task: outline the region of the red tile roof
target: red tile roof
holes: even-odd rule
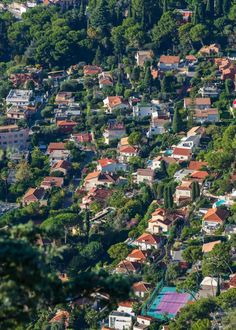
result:
[[[210,208],[212,209],[208,209],[207,213],[203,216],[204,221],[211,222],[216,222],[221,223],[227,218],[228,214],[229,213],[225,210],[218,208]]]
[[[160,58],[160,63],[169,64],[178,64],[180,61],[180,57],[178,56],[170,56],[162,55]]]
[[[173,157],[174,155],[183,156],[189,156],[187,157],[191,156],[192,152],[191,153],[191,149],[183,148],[176,147],[175,149],[174,147],[173,153]]]
[[[160,238],[149,233],[143,233],[143,234],[135,240],[139,243],[144,243],[152,245],[157,244],[160,242]]]
[[[202,169],[202,167],[208,166],[208,163],[203,161],[190,161],[188,168],[189,170],[198,171]]]

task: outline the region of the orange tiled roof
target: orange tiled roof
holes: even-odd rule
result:
[[[209,221],[222,223],[227,217],[228,216],[228,212],[222,209],[216,208],[210,208],[212,209],[208,209],[207,213],[205,214],[203,218],[205,221]]]
[[[178,56],[170,56],[162,55],[160,58],[160,63],[171,64],[178,64],[180,61],[180,57]]]

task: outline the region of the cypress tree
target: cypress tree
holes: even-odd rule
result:
[[[214,0],[208,0],[206,6],[206,15],[208,19],[214,19]]]
[[[162,160],[160,164],[160,167],[161,173],[164,174],[162,175],[166,177],[167,175],[167,171],[166,164],[164,160]]]
[[[174,133],[177,133],[181,131],[183,125],[181,116],[177,108],[175,108],[173,120],[172,127]]]
[[[231,4],[231,0],[223,0],[222,6],[222,10],[224,15],[228,15],[230,8]]]
[[[166,209],[170,209],[173,208],[173,197],[172,188],[168,185],[169,186],[165,186],[164,191],[164,205]]]
[[[215,13],[217,17],[220,17],[222,14],[222,0],[215,0]]]
[[[167,10],[168,12],[168,0],[164,0],[163,3],[163,12],[164,14]]]
[[[146,70],[144,80],[144,88],[150,92],[152,85],[152,77],[150,67],[147,67]]]

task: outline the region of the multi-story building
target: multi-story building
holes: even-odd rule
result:
[[[34,104],[33,95],[33,91],[31,90],[12,89],[11,89],[7,97],[6,98],[6,103],[7,105],[20,106],[27,106],[32,105]]]
[[[27,128],[21,128],[16,125],[8,125],[6,126],[0,126],[0,148],[5,149],[9,148],[17,150],[22,150],[27,149],[28,145],[29,129]]]

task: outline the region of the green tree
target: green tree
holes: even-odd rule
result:
[[[166,185],[168,186],[165,186],[164,191],[164,204],[165,208],[170,209],[174,208],[173,207],[173,194],[172,189],[170,185]]]
[[[206,26],[202,24],[198,24],[191,28],[190,32],[190,36],[192,40],[192,41],[197,42],[201,42],[202,46],[204,46],[204,42],[203,42],[206,37],[207,37],[208,31]]]
[[[177,133],[181,131],[183,127],[182,117],[181,116],[179,112],[178,108],[175,108],[173,120],[172,127],[174,133]]]
[[[131,145],[139,145],[141,142],[142,138],[142,134],[138,131],[135,131],[131,133],[128,138],[128,143]]]
[[[113,245],[108,249],[108,253],[110,257],[110,258],[116,260],[117,263],[122,260],[124,260],[127,256],[129,252],[129,250],[127,246],[127,244],[123,243],[118,243]]]

